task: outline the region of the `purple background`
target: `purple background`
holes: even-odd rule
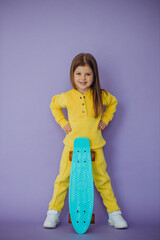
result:
[[[160,225],[160,146],[160,97],[159,93],[160,87],[160,2],[155,0],[123,0],[119,1],[113,0],[88,0],[82,1],[70,0],[56,1],[46,0],[18,1],[0,0],[0,50],[1,54],[0,61],[0,221],[19,221],[44,222],[49,202],[52,198],[53,184],[58,173],[65,134],[61,128],[56,123],[51,113],[49,106],[53,95],[62,93],[71,89],[69,74],[70,65],[74,56],[81,52],[89,52],[93,54],[98,62],[101,86],[117,97],[118,101],[117,111],[113,120],[104,131],[103,135],[107,142],[104,150],[108,167],[108,171],[116,197],[126,219],[131,224]],[[96,221],[101,224],[107,221],[107,215],[99,193],[95,190],[95,202],[94,211],[96,215]],[[68,196],[61,216],[62,223],[66,223],[68,215]]]

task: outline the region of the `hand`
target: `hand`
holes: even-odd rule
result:
[[[101,120],[100,121],[98,127],[99,130],[105,130],[103,129],[107,126],[106,123]]]
[[[67,135],[68,134],[72,131],[72,129],[69,123],[63,127],[63,129]]]

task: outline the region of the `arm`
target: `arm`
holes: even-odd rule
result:
[[[107,126],[109,122],[113,119],[115,111],[116,111],[116,107],[118,102],[116,98],[114,96],[107,92],[106,94],[103,90],[102,97],[103,105],[106,106],[106,109],[101,120],[107,125],[105,126]]]
[[[50,108],[54,117],[55,117],[56,122],[63,128],[69,123],[65,118],[64,114],[62,112],[62,108],[66,108],[67,106],[66,99],[64,93],[60,94],[62,95],[55,95],[52,99],[52,101],[50,105]]]

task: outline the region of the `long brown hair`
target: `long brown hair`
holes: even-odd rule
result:
[[[102,94],[102,90],[100,86],[99,78],[98,67],[97,63],[94,57],[89,53],[81,53],[74,57],[74,58],[71,64],[70,73],[70,78],[73,88],[77,89],[76,88],[76,86],[74,82],[74,73],[75,69],[79,66],[82,66],[89,65],[93,72],[93,82],[91,86],[91,87],[93,94],[93,103],[95,115],[96,119],[98,116],[100,112],[102,116],[103,115],[103,111]]]

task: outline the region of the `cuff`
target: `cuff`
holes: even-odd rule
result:
[[[101,119],[104,123],[105,121],[106,127],[109,123],[111,121],[107,118],[104,117]]]
[[[61,128],[65,128],[63,127],[69,123],[70,122],[65,119],[61,119],[58,123],[61,127]]]

